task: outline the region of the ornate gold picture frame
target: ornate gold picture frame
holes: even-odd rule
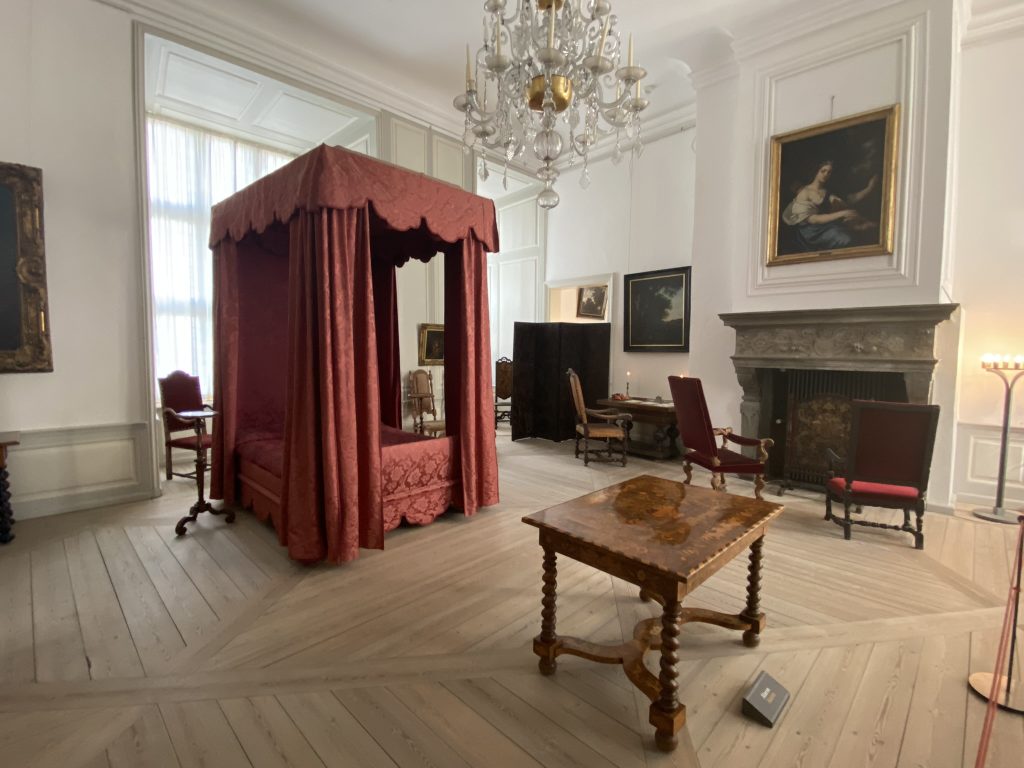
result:
[[[45,372],[53,370],[52,355],[47,318],[48,314],[43,226],[42,170],[36,168],[10,163],[0,163],[0,372]]]
[[[895,105],[772,137],[770,151],[770,179],[766,260],[769,266],[889,254],[893,252],[898,155],[899,105]]]
[[[419,324],[418,329],[418,364],[422,366],[444,366],[444,324]]]

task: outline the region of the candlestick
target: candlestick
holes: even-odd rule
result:
[[[500,56],[502,52],[502,19],[499,14],[496,30],[496,53]]]
[[[605,18],[605,22],[596,54],[599,56],[603,55],[603,51],[605,46],[607,35],[609,30],[611,13],[608,13]]]
[[[1016,525],[1017,515],[1008,513],[1003,507],[1005,477],[1008,452],[1009,422],[1010,418],[1013,387],[1024,374],[1024,356],[1018,355],[1012,358],[1009,354],[1001,355],[986,354],[982,358],[982,368],[996,374],[1002,380],[1004,387],[1004,403],[996,497],[994,507],[973,510],[974,515],[986,520]],[[1006,372],[1016,372],[1011,379]]]
[[[626,392],[627,398],[629,395],[630,379],[631,373],[632,372],[628,371],[626,373]]]
[[[466,78],[467,90],[469,90],[472,82],[471,66],[470,61],[470,49],[468,43],[466,46]]]
[[[555,18],[556,6],[554,2],[552,2],[549,8],[548,46],[548,48],[554,48],[555,23]]]
[[[634,45],[633,36],[631,32],[629,39],[628,48],[628,66],[632,67],[634,64]]]

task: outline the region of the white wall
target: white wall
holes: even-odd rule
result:
[[[956,192],[954,298],[964,306],[961,379],[957,400],[958,431],[956,473],[958,495],[964,502],[991,503],[998,464],[999,428],[1002,422],[1003,387],[994,374],[982,371],[979,360],[984,353],[1024,354],[1024,327],[1020,302],[1024,276],[1024,187],[1021,180],[1024,169],[1024,147],[1021,143],[1021,126],[1024,122],[1024,103],[1020,98],[1020,77],[1024,69],[1024,28],[1014,36],[975,39],[963,52],[960,92],[961,105],[958,144],[959,165]],[[1007,499],[1024,503],[1024,385],[1018,385],[1012,416],[1012,447],[1008,464]]]
[[[667,376],[690,370],[690,354],[625,353],[622,344],[623,311],[622,290],[624,274],[689,265],[692,259],[694,210],[695,130],[680,130],[646,145],[641,156],[631,163],[628,154],[617,166],[607,158],[591,165],[591,184],[586,190],[579,187],[580,168],[562,175],[555,185],[562,202],[548,215],[547,283],[552,283],[612,272],[614,284],[607,313],[612,326],[611,391],[625,391],[627,369],[631,374],[630,394],[642,396],[668,395]],[[695,276],[692,297],[707,289],[701,276]],[[697,328],[691,328],[691,346],[695,340]]]
[[[131,26],[126,15],[95,3],[60,0],[5,0],[0,34],[0,98],[5,119],[0,120],[0,160],[41,167],[43,174],[45,245],[54,372],[0,375],[0,428],[23,431],[23,445],[10,457],[13,503],[19,518],[61,507],[52,501],[74,489],[64,508],[79,506],[104,487],[111,498],[137,497],[151,492],[153,481],[146,442],[146,406],[142,271],[137,224],[138,196],[135,173],[131,67]]]

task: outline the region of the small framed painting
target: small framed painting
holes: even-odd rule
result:
[[[691,266],[624,275],[624,352],[688,352],[690,321]]]
[[[422,366],[444,366],[444,324],[420,324],[418,327],[419,331],[418,348],[418,364]]]
[[[771,138],[767,242],[767,266],[889,254],[893,252],[899,104],[882,109],[775,136]]]
[[[607,285],[596,285],[594,286],[585,286],[578,288],[577,307],[577,317],[594,318],[603,320],[605,317],[607,301]]]

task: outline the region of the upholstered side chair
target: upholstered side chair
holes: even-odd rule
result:
[[[599,410],[587,408],[578,374],[571,367],[567,372],[571,397],[578,421],[575,432],[575,457],[580,458],[580,442],[583,441],[583,454],[585,466],[589,464],[592,456],[613,461],[617,453],[623,467],[627,464],[628,437],[632,416],[609,409]],[[591,439],[605,442],[605,449],[590,449]],[[592,423],[591,418],[598,420]]]
[[[410,372],[409,377],[408,390],[414,422],[414,432],[421,434],[426,434],[434,437],[445,434],[446,428],[444,419],[438,419],[433,388],[432,373],[423,369],[418,369]],[[429,414],[431,419],[424,418]]]
[[[188,411],[210,410],[210,406],[204,405],[199,378],[177,369],[166,377],[158,380],[161,402],[165,443],[165,468],[166,480],[176,476],[195,479],[195,470],[187,473],[174,472],[172,464],[172,448],[181,448],[197,452],[201,449],[209,450],[212,446],[212,437],[205,433],[197,440],[194,421],[180,418],[177,414]],[[189,432],[188,436],[174,437],[174,433]]]
[[[714,489],[722,491],[726,489],[725,474],[745,474],[755,476],[755,497],[761,501],[765,484],[764,476],[770,448],[775,444],[771,438],[750,438],[735,434],[731,428],[713,428],[700,379],[670,376],[668,380],[674,404],[679,432],[684,448],[684,459],[685,484],[691,484],[693,463],[712,472],[711,484]],[[742,447],[757,448],[757,458],[749,457],[728,447],[730,443]],[[716,437],[721,437],[721,446],[716,444]]]
[[[851,405],[851,429],[845,459],[829,449],[830,477],[826,484],[826,518],[843,528],[844,538],[849,541],[853,524],[908,532],[913,536],[916,550],[924,548],[923,517],[931,462],[939,414],[939,405],[930,405],[854,400]],[[903,510],[903,521],[901,526],[853,518],[850,514],[864,507],[878,507]],[[843,504],[843,517],[833,515],[832,501]],[[911,510],[916,514],[916,525],[910,523]]]

